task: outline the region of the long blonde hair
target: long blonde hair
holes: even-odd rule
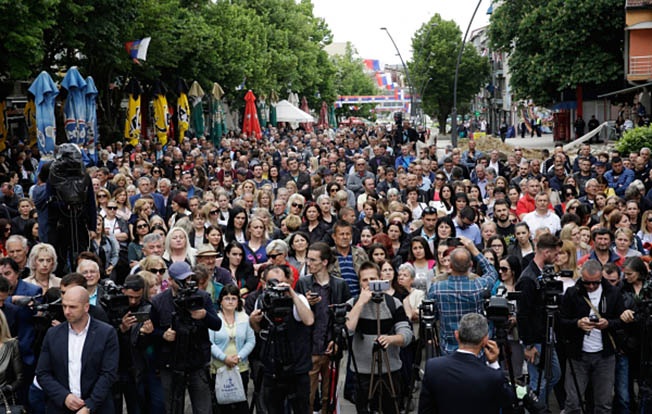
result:
[[[4,311],[0,311],[0,343],[4,343],[12,339],[11,333],[8,324],[7,320],[4,314]]]

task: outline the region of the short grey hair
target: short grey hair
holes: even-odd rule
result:
[[[602,271],[602,267],[601,263],[596,260],[592,259],[587,261],[582,265],[580,274],[585,275],[583,274],[592,275],[600,274]]]
[[[406,271],[410,276],[413,280],[416,276],[416,274],[415,269],[413,265],[409,263],[404,263],[399,266],[397,274],[398,273],[402,271]]]
[[[288,246],[286,242],[282,240],[273,240],[267,245],[266,250],[267,255],[271,254],[271,253],[276,251],[277,252],[287,255],[288,251]]]
[[[143,176],[139,178],[137,182],[139,186],[142,182],[148,181],[147,182],[151,185],[152,182],[151,179],[145,176]]]
[[[11,235],[7,240],[5,243],[5,246],[10,243],[13,242],[19,242],[24,250],[28,248],[28,242],[27,238],[21,235]]]
[[[480,345],[484,337],[488,335],[488,324],[485,317],[477,313],[467,313],[461,319],[457,330],[458,332],[458,340],[460,344],[471,345]]]
[[[144,246],[145,245],[160,241],[164,241],[164,239],[162,235],[158,233],[151,233],[144,236],[142,241]]]
[[[157,188],[160,189],[161,184],[168,184],[166,185],[170,186],[172,185],[170,180],[167,178],[162,178],[158,180],[158,183]]]

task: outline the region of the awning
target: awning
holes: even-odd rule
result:
[[[641,89],[647,87],[652,86],[652,82],[648,82],[648,83],[643,84],[623,89],[607,93],[607,94],[598,95],[597,98],[602,98],[616,95],[626,93],[633,92],[639,89]]]
[[[647,22],[643,22],[637,23],[631,26],[626,27],[625,30],[629,31],[633,30],[637,30],[652,29],[652,21],[645,21]]]

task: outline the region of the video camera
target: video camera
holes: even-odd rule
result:
[[[204,308],[204,300],[202,296],[198,294],[198,286],[196,281],[192,280],[185,280],[183,281],[177,281],[179,288],[176,296],[174,299],[174,304],[176,308],[183,310],[189,313],[190,312]]]
[[[419,316],[420,322],[424,324],[428,324],[432,325],[434,323],[436,316],[435,300],[431,299],[424,299],[421,303],[418,308],[419,312]]]
[[[484,304],[484,314],[486,318],[494,323],[496,327],[506,327],[509,323],[510,317],[514,317],[516,314],[516,304],[512,302],[517,300],[521,297],[521,292],[508,292],[504,285],[500,285],[495,295],[492,296],[487,299]]]
[[[550,310],[555,310],[559,308],[563,292],[563,282],[557,278],[564,277],[573,277],[573,272],[569,270],[567,271],[554,272],[554,265],[544,265],[541,275],[537,279],[538,288],[542,296],[546,308]]]
[[[35,312],[41,312],[41,314],[36,315],[35,318],[40,318],[46,321],[46,324],[49,326],[54,319],[60,322],[65,322],[66,320],[63,310],[62,301],[61,297],[54,302],[41,304],[37,304],[31,307]]]
[[[293,299],[286,294],[289,290],[289,286],[278,286],[278,280],[274,279],[270,279],[267,283],[267,287],[262,292],[260,299],[262,307],[262,311],[272,322],[280,322],[285,318],[292,313],[293,305]]]
[[[123,287],[117,284],[113,281],[109,279],[106,279],[101,282],[103,287],[103,292],[102,296],[98,298],[99,302],[107,314],[109,321],[112,326],[117,327],[121,324],[123,316],[129,311],[129,297],[123,293]]]

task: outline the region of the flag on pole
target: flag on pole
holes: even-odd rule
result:
[[[125,124],[124,137],[132,146],[136,146],[139,142],[141,134],[141,101],[142,89],[137,79],[132,78],[127,85],[126,91],[129,95],[128,100],[128,106]]]
[[[23,112],[26,124],[27,131],[28,137],[28,147],[32,148],[36,145],[37,141],[36,111],[36,107],[33,98],[30,98],[24,108]]]
[[[179,136],[178,142],[182,143],[185,137],[185,134],[189,127],[190,110],[187,93],[188,89],[186,82],[182,79],[179,79],[177,87],[179,95],[177,102],[177,116]]]
[[[157,81],[152,92],[153,98],[154,116],[155,132],[159,142],[163,146],[167,145],[169,126],[169,119],[170,115],[168,109],[168,103],[165,94],[166,92],[161,82],[162,81]]]
[[[152,37],[147,37],[145,38],[125,43],[126,50],[129,55],[135,63],[140,64],[139,60],[146,61],[147,54],[148,48]]]

